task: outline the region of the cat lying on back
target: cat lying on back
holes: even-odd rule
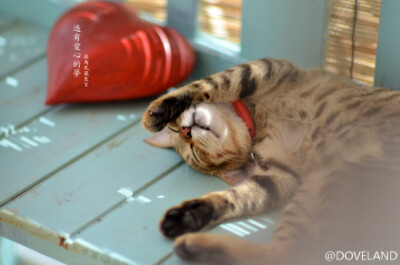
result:
[[[400,163],[400,92],[380,88],[370,87],[324,71],[305,71],[284,60],[262,59],[237,66],[184,86],[153,101],[143,116],[142,124],[148,131],[159,132],[147,140],[151,144],[162,147],[172,146],[191,167],[206,174],[219,176],[233,187],[228,190],[207,194],[203,197],[187,201],[167,211],[160,223],[160,230],[167,238],[175,238],[175,253],[184,259],[219,264],[323,264],[326,250],[338,251],[357,250],[386,251],[400,248],[400,233],[398,227],[400,219],[399,195]],[[264,245],[244,241],[232,236],[192,233],[230,218],[263,212],[286,205],[272,240]],[[242,99],[247,108],[254,124],[254,129],[240,117],[231,102]],[[252,138],[248,129],[254,130]]]

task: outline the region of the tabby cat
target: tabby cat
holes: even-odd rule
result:
[[[143,116],[142,123],[145,129],[158,133],[147,140],[150,144],[162,147],[172,146],[191,167],[206,174],[218,176],[232,186],[229,190],[210,193],[198,198],[186,201],[168,210],[160,223],[160,229],[164,236],[175,240],[174,252],[183,259],[218,264],[324,264],[326,251],[387,251],[396,249],[400,253],[400,233],[398,227],[400,219],[399,195],[400,163],[400,92],[368,86],[321,70],[305,71],[287,61],[264,58],[239,65],[184,86],[153,101]],[[272,240],[266,244],[250,243],[232,236],[192,233],[231,218],[258,213],[285,206]],[[244,104],[253,121],[242,119],[232,103],[240,99]]]

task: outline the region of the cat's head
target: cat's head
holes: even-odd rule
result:
[[[230,171],[238,168],[242,166],[248,161],[251,151],[251,139],[246,126],[242,119],[238,116],[231,103],[206,103],[202,102],[192,106],[185,111],[173,121],[169,122],[164,129],[146,140],[146,142],[154,146],[161,147],[173,147],[188,164],[195,169],[206,174],[217,175],[225,171]]]

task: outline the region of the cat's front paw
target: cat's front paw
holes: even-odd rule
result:
[[[148,130],[152,132],[156,132],[161,130],[171,121],[175,119],[185,110],[190,106],[193,100],[190,96],[169,96],[169,94],[154,101],[153,101],[143,115],[142,120],[143,127]]]
[[[190,232],[196,232],[200,230],[209,224],[213,217],[215,211],[213,206],[208,200],[197,199],[184,202],[180,206],[174,207],[168,210],[164,216],[160,223],[160,229],[163,235],[169,238],[175,238],[183,234]]]
[[[164,99],[160,98],[152,102],[144,113],[142,119],[142,121],[143,127],[151,132],[156,132],[162,130],[166,125],[169,121],[170,113],[170,109]]]

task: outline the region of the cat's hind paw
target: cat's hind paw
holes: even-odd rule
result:
[[[187,261],[204,262],[214,264],[235,264],[235,260],[230,256],[229,249],[226,249],[226,245],[232,238],[235,242],[235,239],[228,236],[211,235],[199,233],[193,234],[194,233],[189,233],[184,235],[177,238],[174,243],[174,253],[182,259]]]
[[[206,259],[207,252],[204,247],[201,241],[202,241],[202,235],[200,235],[188,233],[184,235],[177,238],[174,243],[174,251],[178,256],[184,260],[191,261],[205,261]]]
[[[160,229],[162,233],[165,237],[173,239],[183,234],[190,232],[195,232],[199,231],[203,228],[208,225],[213,218],[214,208],[212,204],[206,200],[197,199],[184,202],[179,206],[169,209],[164,216],[160,223]]]
[[[210,264],[227,264],[231,265],[246,264],[256,265],[275,264],[273,265],[304,264],[302,263],[289,263],[276,254],[280,254],[275,251],[267,244],[264,245],[242,240],[236,237],[229,235],[221,235],[198,233],[188,233],[177,238],[174,243],[174,251],[177,256],[186,261],[199,262]],[[285,253],[286,257],[289,254]]]

